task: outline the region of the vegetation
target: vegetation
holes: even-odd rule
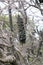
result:
[[[35,3],[34,0],[31,1],[31,0],[30,1],[30,3],[25,0],[21,1],[23,0],[5,0],[7,1],[3,0],[2,1],[0,0],[3,4],[4,2],[5,7],[4,8],[0,8],[0,65],[43,65],[43,30],[41,30],[39,31],[37,26],[35,25],[36,23],[34,21],[34,17],[32,16],[33,17],[31,20],[31,17],[27,15],[27,8],[28,10],[31,6],[38,9],[35,10],[39,9],[41,13],[41,15],[43,15],[42,12],[41,5],[40,7],[41,3],[40,5],[41,1],[39,4],[37,0],[35,0]],[[6,13],[5,15],[4,9],[5,10],[8,9]],[[16,5],[18,2],[18,6]],[[34,4],[35,5],[32,4],[33,2]],[[13,13],[16,12],[15,14]],[[8,11],[8,15],[7,13]]]

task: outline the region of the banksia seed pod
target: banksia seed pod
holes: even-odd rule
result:
[[[18,20],[17,21],[18,27],[19,31],[18,29],[19,36],[19,40],[21,44],[24,44],[26,41],[26,32],[24,26],[23,20],[20,16],[19,14],[18,16]]]
[[[39,0],[40,3],[43,3],[43,0]]]

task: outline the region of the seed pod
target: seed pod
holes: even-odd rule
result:
[[[43,0],[39,0],[40,3],[43,3]]]
[[[24,44],[26,41],[26,34],[24,26],[23,20],[20,16],[19,14],[18,16],[18,20],[17,21],[19,31],[18,29],[19,37],[19,39],[20,43]]]

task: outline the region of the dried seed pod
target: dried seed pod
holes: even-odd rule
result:
[[[19,14],[18,16],[18,20],[17,21],[18,27],[19,31],[18,29],[19,35],[19,37],[20,43],[24,44],[26,41],[26,32],[24,26],[23,20],[20,16]]]
[[[43,0],[39,0],[40,3],[43,3]]]

